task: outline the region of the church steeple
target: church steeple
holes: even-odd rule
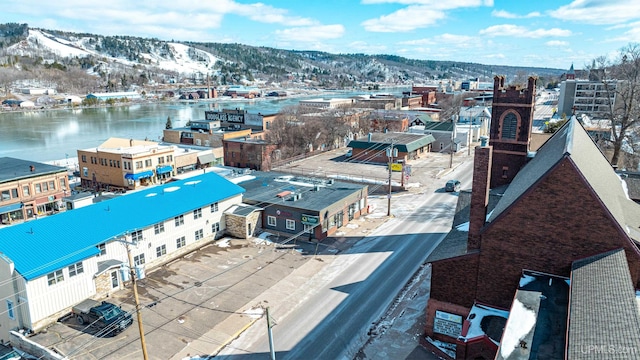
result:
[[[575,80],[575,72],[573,64],[571,64],[571,66],[567,74],[566,75],[566,79],[569,80]]]

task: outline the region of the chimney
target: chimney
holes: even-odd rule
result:
[[[475,147],[474,166],[470,207],[469,226],[467,252],[480,249],[481,243],[481,238],[480,233],[485,223],[489,198],[491,166],[492,162],[492,146],[487,146],[487,137],[481,137],[481,146]]]
[[[34,165],[30,165],[30,171],[33,172],[35,171],[35,166]]]
[[[372,133],[368,133],[368,142],[370,143],[372,140]]]

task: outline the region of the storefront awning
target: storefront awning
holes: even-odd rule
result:
[[[173,169],[171,165],[166,165],[168,166],[163,166],[156,169],[156,173],[158,174],[162,174],[171,172]]]
[[[153,176],[154,175],[153,171],[144,171],[142,172],[133,174],[131,173],[126,173],[124,177],[126,178],[124,179],[137,180],[138,180],[142,178],[148,178]]]
[[[0,214],[11,212],[22,208],[24,204],[20,203],[15,203],[17,204],[12,204],[0,207]]]
[[[209,164],[215,162],[216,158],[214,154],[212,153],[206,153],[208,154],[204,154],[198,155],[198,162],[203,165],[205,164]]]

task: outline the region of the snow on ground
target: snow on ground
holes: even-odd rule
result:
[[[217,246],[223,248],[230,247],[230,242],[229,244],[230,239],[226,238],[228,239],[223,239],[217,242],[216,243]]]
[[[468,340],[478,337],[486,335],[481,327],[482,319],[487,316],[498,316],[503,318],[508,319],[509,315],[508,311],[501,310],[485,306],[478,304],[474,304],[467,319],[470,324],[466,336],[461,338]],[[493,341],[496,345],[500,344],[492,339],[489,340]],[[472,313],[476,315],[472,318],[474,319],[470,319]]]
[[[274,234],[267,232],[263,232],[257,237],[253,238],[253,242],[257,245],[271,245],[274,243],[268,238]]]
[[[261,318],[264,313],[264,309],[260,307],[255,307],[244,311],[243,313],[247,315],[251,318],[256,319]]]
[[[38,30],[30,30],[27,39],[28,42],[36,44],[35,47],[46,48],[57,55],[63,57],[84,57],[90,55],[88,51],[71,45],[67,40],[65,44],[54,36]],[[17,50],[20,46],[19,42],[18,44],[13,45],[8,49],[16,48]]]
[[[500,347],[501,356],[506,359],[518,348],[519,348],[521,340],[532,330],[536,323],[536,315],[534,311],[528,308],[518,300],[516,298],[513,303],[505,329]]]

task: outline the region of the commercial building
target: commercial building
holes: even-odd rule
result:
[[[122,196],[55,215],[0,229],[0,293],[3,309],[0,313],[0,341],[9,341],[8,331],[23,329],[37,331],[67,313],[71,307],[87,298],[103,298],[112,292],[121,289],[129,274],[127,248],[123,241],[133,244],[129,246],[138,274],[206,245],[225,232],[224,211],[241,203],[243,189],[213,172],[188,178]]]
[[[492,116],[500,126],[491,126],[490,135],[494,145],[484,143],[475,150],[472,193],[461,192],[458,209],[468,209],[468,223],[461,211],[453,229],[443,241],[443,246],[457,250],[457,256],[430,259],[432,266],[431,292],[426,311],[425,339],[428,347],[446,359],[494,359],[532,358],[601,359],[626,358],[591,350],[612,344],[625,349],[640,349],[640,319],[635,291],[640,283],[640,206],[629,199],[623,182],[577,120],[573,117],[533,154],[525,144],[531,136],[531,128],[526,118],[531,97],[527,93],[528,88],[518,90],[523,94],[518,102],[513,95],[510,109],[504,98],[494,98],[500,105],[493,108]],[[516,131],[508,124],[510,113],[516,117]],[[502,150],[502,156],[496,157],[496,150]],[[507,145],[512,146],[510,152],[504,151]]]
[[[245,168],[256,170],[267,171],[271,170],[272,162],[280,160],[278,150],[277,152],[278,145],[270,144],[266,140],[246,138],[230,138],[223,141],[224,165],[232,167]]]
[[[612,80],[606,82],[582,79],[576,79],[573,64],[565,80],[561,82],[557,113],[569,117],[573,114],[585,114],[591,117],[601,117],[603,113],[609,112],[610,106],[615,106],[616,98],[616,92],[619,85],[618,81]]]
[[[342,99],[338,98],[328,99],[317,98],[317,99],[299,100],[299,106],[304,108],[319,109],[331,109],[341,107],[345,107],[350,106],[354,104],[356,100],[354,99]]]
[[[347,146],[352,148],[352,160],[377,163],[406,163],[410,160],[420,158],[430,151],[431,145],[435,140],[432,135],[404,133],[370,133],[367,137],[350,141]],[[394,150],[392,154],[388,153],[392,146]]]
[[[273,172],[251,172],[246,181],[237,181],[238,185],[246,190],[243,199],[243,203],[262,208],[261,219],[262,229],[268,232],[291,238],[301,237],[306,240],[321,240],[336,233],[338,229],[346,225],[351,221],[367,213],[368,205],[368,187],[363,185],[325,179],[296,176]]]
[[[96,148],[77,150],[82,188],[96,190],[117,190],[126,189],[131,190],[165,181],[170,178],[175,168],[174,159],[175,148],[171,146],[161,145],[156,142],[130,139],[111,138]]]
[[[115,100],[123,99],[134,100],[140,99],[141,95],[136,92],[111,92],[107,93],[92,93],[87,95],[85,99],[96,99],[100,101],[104,101],[112,99]]]
[[[62,199],[65,195],[70,193],[67,170],[66,168],[47,164],[7,157],[0,157],[0,223],[5,225],[30,219],[42,215],[46,215],[65,210]]]

